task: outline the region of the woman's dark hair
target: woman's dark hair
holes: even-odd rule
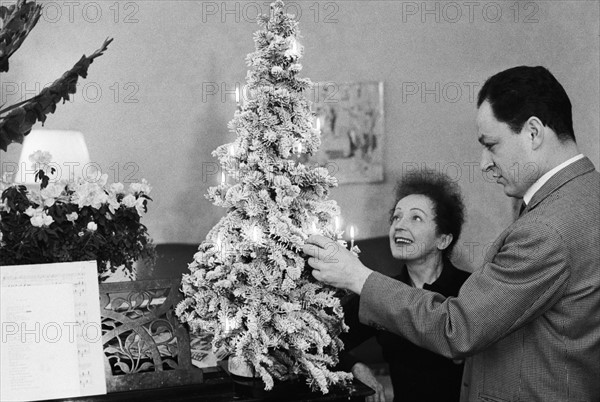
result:
[[[572,107],[568,95],[562,86],[548,70],[541,66],[534,67],[524,66],[519,66],[500,72],[487,79],[478,95],[477,107],[479,108],[484,101],[488,101],[497,120],[507,124],[513,132],[519,133],[527,119],[533,116],[539,118],[542,123],[553,130],[561,141],[575,140],[572,119]]]
[[[428,197],[431,201],[433,205],[433,210],[435,215],[434,219],[437,229],[437,234],[452,234],[453,238],[450,244],[446,249],[442,251],[443,256],[447,258],[451,255],[453,249],[460,236],[465,219],[465,209],[460,187],[445,174],[429,169],[423,169],[423,170],[411,172],[407,174],[397,183],[396,190],[396,197],[391,214],[393,215],[395,207],[400,200],[409,195],[422,195]]]

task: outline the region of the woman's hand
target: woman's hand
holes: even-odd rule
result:
[[[361,293],[364,284],[367,278],[373,271],[363,265],[357,257],[338,243],[326,237],[317,235],[313,235],[308,238],[303,248],[304,253],[309,256],[308,263],[313,269],[312,274],[314,278],[329,285],[339,288],[347,289],[357,294]]]
[[[376,378],[373,374],[369,367],[364,364],[359,362],[355,364],[352,368],[352,373],[356,379],[360,381],[374,390],[375,394],[367,397],[366,400],[368,402],[385,402],[385,390],[383,386]]]

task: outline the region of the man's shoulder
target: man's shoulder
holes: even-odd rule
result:
[[[572,258],[579,259],[581,255],[592,252],[597,257],[597,251],[590,249],[590,244],[596,244],[600,241],[599,237],[600,195],[600,173],[593,170],[584,173],[573,178],[549,194],[516,220],[500,237],[505,241],[512,241],[519,245],[516,250],[522,250],[518,247],[530,247],[532,251],[547,248],[549,244],[557,244],[560,250],[569,254]],[[559,252],[558,248],[555,252]]]
[[[600,174],[595,168],[593,164],[587,157],[578,160],[558,171],[543,184],[535,193],[528,203],[527,211],[542,207],[541,209],[551,208],[555,207],[564,209],[565,204],[571,203],[575,204],[582,200],[588,200],[597,202],[600,197]]]
[[[516,223],[528,223],[533,220],[544,221],[550,224],[557,221],[571,221],[586,220],[598,216],[600,205],[600,173],[596,170],[591,162],[587,159],[578,162],[579,168],[574,167],[567,171],[569,167],[548,182],[540,192],[534,196],[530,210],[523,216],[527,219],[519,219]]]
[[[585,220],[596,217],[596,220],[587,223],[597,222],[597,218],[600,208],[600,173],[594,170],[578,176],[574,178],[550,194],[544,199],[539,202],[539,205],[532,209],[533,215],[539,218],[545,218],[549,223],[562,220],[571,221]]]

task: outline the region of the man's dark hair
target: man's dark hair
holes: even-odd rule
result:
[[[453,181],[445,174],[429,169],[423,169],[423,170],[411,172],[407,174],[397,183],[396,190],[396,199],[391,214],[393,216],[396,204],[405,197],[411,195],[423,195],[430,199],[433,205],[433,210],[435,215],[434,219],[437,229],[437,234],[452,234],[453,238],[450,244],[442,253],[445,258],[449,257],[461,233],[465,218],[465,209],[460,188],[457,183]]]
[[[496,120],[508,124],[513,132],[519,133],[527,119],[533,116],[539,118],[544,125],[552,129],[561,141],[571,140],[575,141],[572,119],[571,102],[563,87],[547,69],[541,66],[532,67],[526,66],[519,66],[501,72],[487,79],[478,95],[477,108],[485,101],[489,101]]]

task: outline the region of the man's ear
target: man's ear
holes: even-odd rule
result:
[[[531,141],[532,150],[538,149],[542,144],[546,133],[546,129],[544,125],[538,117],[532,116],[527,120],[523,126],[522,134],[526,135],[528,140]]]

